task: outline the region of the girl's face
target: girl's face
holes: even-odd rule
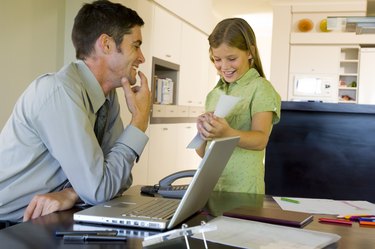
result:
[[[219,47],[215,48],[211,48],[212,53],[212,57],[216,68],[219,73],[224,79],[227,83],[232,83],[236,81],[240,78],[249,70],[250,66],[249,59],[253,58],[250,53],[239,49],[235,47],[231,47],[223,43]]]

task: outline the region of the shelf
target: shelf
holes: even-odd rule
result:
[[[366,44],[370,45],[375,44],[375,36],[371,34],[367,34],[357,35],[353,32],[331,32],[325,33],[321,32],[313,33],[314,32],[306,33],[299,33],[291,33],[290,40],[290,44],[322,44],[326,45],[333,44],[341,45]]]
[[[346,90],[357,90],[357,87],[352,87],[340,86],[339,89]]]
[[[359,55],[359,47],[358,46],[354,47],[341,47],[340,64],[339,84],[338,91],[338,97],[339,103],[357,103],[358,87],[358,77]],[[344,96],[347,99],[343,99]]]
[[[359,74],[355,73],[341,73],[338,75],[343,76],[356,76]]]
[[[357,63],[360,61],[358,60],[341,60],[341,63]]]
[[[162,87],[158,83],[159,80],[166,80],[165,87],[169,81],[170,94],[169,98],[171,99],[171,103],[166,104],[176,104],[176,90],[178,86],[179,65],[154,57],[152,59],[152,87],[153,103],[159,103],[158,98],[160,99],[160,96],[162,89],[159,89],[159,94],[158,91],[157,86]]]
[[[353,103],[351,104],[356,103],[357,103],[357,102],[353,100],[354,101],[350,100],[339,100],[338,103]]]

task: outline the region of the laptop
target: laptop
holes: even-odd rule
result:
[[[239,137],[231,137],[214,140],[206,151],[205,155],[200,164],[187,189],[185,194],[181,200],[175,199],[141,196],[124,195],[122,196],[75,213],[73,217],[74,221],[95,224],[102,224],[159,230],[171,229],[185,220],[204,207],[221,174],[239,141]]]

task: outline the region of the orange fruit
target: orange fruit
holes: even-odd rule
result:
[[[313,22],[310,19],[306,18],[305,19],[301,19],[298,23],[298,29],[302,32],[307,32],[311,30],[312,30],[313,26]]]

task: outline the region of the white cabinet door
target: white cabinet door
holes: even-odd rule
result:
[[[187,149],[186,147],[191,140],[196,134],[197,130],[196,129],[195,123],[182,123],[178,124],[157,124],[149,126],[149,135],[150,139],[149,142],[148,175],[147,184],[152,185],[158,183],[161,179],[170,174],[181,170],[196,169],[199,165],[201,159],[193,149]],[[187,183],[192,179],[185,179],[178,182],[178,184]]]
[[[208,74],[210,65],[208,49],[209,48],[207,36],[196,29],[185,23],[182,24],[182,48],[181,53],[180,76],[180,80],[178,86],[178,105],[203,106],[208,89],[208,84],[209,78]]]
[[[297,45],[292,45],[290,48],[290,73],[307,74],[312,74],[316,73],[323,74],[338,74],[339,69],[340,53],[340,46],[331,46]]]
[[[176,139],[178,136],[177,129],[177,125],[173,124],[157,124],[149,126],[149,143],[148,178],[148,184],[152,185],[158,183],[160,179],[176,171],[176,161],[177,157],[176,152]]]
[[[154,5],[153,29],[152,32],[152,52],[154,56],[164,60],[178,64],[180,64],[181,38],[181,29],[182,21],[157,5]]]
[[[359,79],[358,102],[360,104],[375,104],[375,71],[373,66],[375,59],[375,48],[361,48],[360,58]]]
[[[197,132],[196,125],[195,123],[180,123],[182,124],[177,124],[178,136],[176,139],[177,140],[175,146],[177,150],[177,160],[176,171],[191,169],[196,169],[199,165],[201,159],[195,151],[194,149],[190,149],[186,148],[190,142],[195,136]]]
[[[149,146],[147,145],[144,149],[144,150],[139,160],[134,166],[132,170],[133,181],[133,185],[147,185],[148,183],[147,175],[148,169],[148,163],[149,155],[148,150]]]

